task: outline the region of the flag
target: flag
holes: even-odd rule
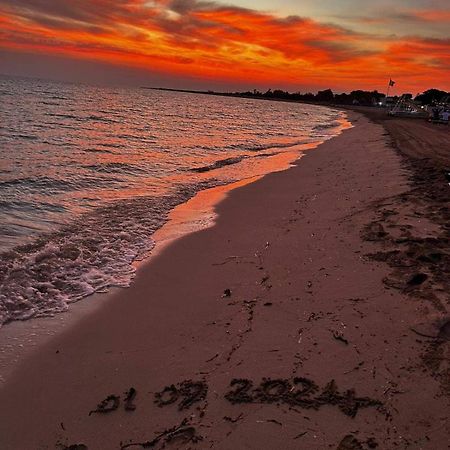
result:
[[[389,85],[391,87],[395,85],[395,81],[394,81],[391,79],[390,78]]]

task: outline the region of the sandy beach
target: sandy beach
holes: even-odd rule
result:
[[[450,166],[448,128],[401,119],[389,120],[372,112],[348,112],[354,127],[309,152],[291,169],[273,174],[230,192],[215,208],[218,216],[214,226],[176,240],[142,266],[132,287],[117,291],[98,308],[25,358],[0,389],[0,449],[137,449],[141,448],[252,449],[413,449],[442,450],[450,448],[450,359],[448,182],[443,171]]]

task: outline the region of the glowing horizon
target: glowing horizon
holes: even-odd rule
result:
[[[151,75],[156,73],[166,78],[168,86],[176,82],[179,86],[183,79],[195,79],[206,88],[219,81],[223,86],[268,87],[304,91],[329,87],[336,91],[346,91],[355,89],[384,90],[389,77],[393,78],[402,92],[416,93],[432,87],[449,90],[450,40],[446,32],[450,24],[450,8],[425,8],[427,2],[412,1],[412,8],[387,12],[362,8],[364,14],[355,16],[348,13],[352,0],[348,1],[340,16],[333,10],[328,11],[335,21],[327,19],[307,2],[304,11],[297,7],[298,15],[286,15],[293,7],[289,1],[276,13],[242,7],[246,1],[235,0],[236,6],[193,0],[124,0],[104,1],[72,0],[60,3],[48,0],[0,0],[0,49],[13,53],[25,63],[30,54],[107,64],[113,67],[132,68]],[[417,32],[408,34],[409,27]],[[302,13],[316,14],[315,18]]]

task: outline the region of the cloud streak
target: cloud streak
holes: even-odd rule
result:
[[[378,87],[389,76],[400,78],[406,89],[420,90],[431,85],[448,86],[450,43],[448,39],[434,39],[416,36],[403,37],[357,32],[335,24],[321,23],[310,18],[296,16],[282,17],[249,9],[232,6],[224,6],[215,2],[191,0],[68,0],[61,2],[46,0],[0,0],[0,46],[8,50],[37,52],[94,60],[164,72],[177,77],[190,76],[236,82],[253,80],[257,84],[276,84],[286,86],[332,86],[337,89]],[[410,20],[443,23],[449,16],[435,11],[414,11],[403,12]],[[372,23],[390,19],[373,17]],[[389,20],[400,20],[397,14]]]

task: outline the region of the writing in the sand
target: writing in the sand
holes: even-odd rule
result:
[[[285,404],[289,406],[311,409],[318,409],[325,405],[335,405],[342,413],[354,418],[360,407],[378,407],[382,405],[380,401],[367,397],[357,397],[354,389],[348,389],[341,392],[333,379],[321,389],[313,380],[303,377],[296,377],[292,379],[278,379],[264,378],[256,387],[252,380],[246,379],[231,379],[229,391],[224,394],[224,398],[232,404],[253,403],[265,404],[276,403]],[[209,387],[205,381],[199,381],[185,380],[180,383],[167,386],[154,394],[154,403],[159,407],[163,407],[176,404],[179,411],[190,408],[194,404],[206,399]],[[120,408],[121,404],[121,396],[111,394],[99,403],[89,414],[97,413],[101,414],[110,413]],[[123,400],[123,406],[126,411],[134,411],[136,407],[135,401],[137,393],[136,389],[132,387],[125,394]]]
[[[380,401],[367,397],[357,397],[354,388],[340,391],[334,379],[321,388],[313,380],[303,377],[296,377],[292,379],[272,378],[264,378],[256,385],[251,379],[231,379],[228,391],[224,394],[224,398],[232,404],[249,404],[253,403],[264,404],[285,404],[291,409],[299,408],[318,409],[324,405],[334,405],[343,413],[354,418],[360,407],[376,407],[383,413],[383,406]],[[196,403],[206,400],[208,393],[208,383],[203,380],[197,381],[185,380],[179,383],[169,385],[154,394],[154,403],[159,407],[176,406],[179,411],[187,410]],[[194,444],[203,440],[197,429],[198,423],[193,423],[192,417],[182,419],[181,423],[156,434],[150,440],[143,442],[126,441],[120,444],[121,450],[127,450],[131,448],[153,448],[159,445],[162,449],[168,444],[176,442],[185,444],[190,443]],[[125,411],[131,412],[136,410],[137,389],[130,387],[123,396],[112,394],[103,399],[89,414],[106,414],[111,413],[123,407]],[[64,448],[67,450],[87,450],[87,446],[83,444],[75,444]],[[197,408],[200,412],[197,421],[201,419],[205,413],[207,402]],[[241,419],[242,413],[236,418],[225,416],[224,420],[235,422]]]

